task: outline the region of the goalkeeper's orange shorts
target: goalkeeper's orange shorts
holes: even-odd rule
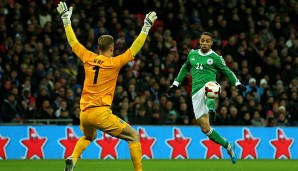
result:
[[[109,106],[105,106],[101,107],[98,107],[90,108],[84,111],[81,111],[80,118],[80,128],[83,134],[87,137],[92,139],[92,140],[96,138],[96,134],[97,130],[98,129],[107,133],[114,137],[120,134],[125,127],[126,127],[127,123],[119,118],[119,117],[113,114],[112,111]]]

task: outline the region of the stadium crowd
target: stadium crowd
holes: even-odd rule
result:
[[[121,70],[118,79],[112,108],[115,114],[132,125],[195,125],[191,100],[191,79],[190,75],[185,79],[179,89],[169,97],[166,92],[173,81],[191,49],[197,49],[200,34],[205,31],[211,32],[214,37],[212,49],[223,56],[227,65],[247,87],[247,92],[241,92],[224,77],[219,73],[218,81],[223,89],[218,101],[215,125],[276,126],[298,126],[298,101],[297,97],[298,79],[298,0],[292,0],[258,0],[241,1],[231,0],[212,0],[208,1],[192,0],[141,0],[137,1],[129,0],[117,0],[113,1],[103,0],[75,0],[66,2],[73,5],[76,12],[72,17],[72,25],[79,40],[86,48],[97,53],[97,39],[100,35],[109,34],[115,38],[115,55],[122,53],[130,46],[143,24],[144,14],[154,9],[159,17],[149,35],[143,48],[136,58]],[[80,109],[79,104],[84,77],[83,65],[73,53],[67,42],[61,20],[56,10],[59,0],[0,0],[0,92],[0,123],[18,123],[23,120],[30,119],[73,119],[73,125],[79,124]]]

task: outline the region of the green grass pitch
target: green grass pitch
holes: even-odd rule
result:
[[[143,171],[298,171],[298,160],[238,160],[234,166],[230,160],[211,160],[213,159],[205,160],[181,160],[183,159],[175,160],[157,160],[143,160]],[[0,160],[0,170],[11,171],[63,171],[65,165],[63,160]],[[132,162],[129,160],[89,160],[81,159],[78,163],[74,171],[133,171]]]

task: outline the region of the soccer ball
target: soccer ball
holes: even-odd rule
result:
[[[205,93],[206,97],[211,98],[218,98],[220,93],[221,93],[221,87],[218,83],[214,81],[209,81],[211,82],[207,82],[204,87],[205,89]]]

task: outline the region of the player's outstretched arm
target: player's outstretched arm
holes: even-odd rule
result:
[[[237,81],[235,85],[236,87],[236,88],[242,91],[246,91],[246,89],[247,89],[245,85],[244,85],[238,81],[238,83]]]
[[[78,41],[71,26],[71,19],[73,8],[73,7],[68,8],[66,3],[61,1],[58,5],[57,10],[63,22],[67,38],[68,42],[72,48],[74,44],[78,42]]]
[[[144,25],[143,25],[141,33],[139,35],[133,43],[130,48],[131,51],[133,56],[135,56],[140,50],[143,46],[147,37],[147,36],[157,17],[156,13],[154,11],[152,12],[148,12],[150,13],[146,14],[144,21]]]
[[[168,88],[167,93],[168,96],[171,96],[172,93],[175,92],[176,89],[178,89],[179,83],[180,82],[174,81],[172,85]]]
[[[190,64],[188,60],[182,65],[182,66],[177,76],[174,80],[174,81],[167,91],[167,93],[170,97],[172,93],[177,89],[179,85],[182,81],[189,71],[190,69]]]

